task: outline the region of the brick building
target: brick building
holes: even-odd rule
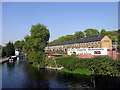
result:
[[[94,36],[86,37],[82,39],[75,40],[69,41],[64,42],[56,43],[49,44],[49,45],[45,47],[45,51],[47,52],[48,51],[58,51],[56,50],[61,51],[59,50],[66,52],[68,48],[107,48],[109,50],[113,49],[112,48],[112,40],[106,35],[103,36],[97,35]]]

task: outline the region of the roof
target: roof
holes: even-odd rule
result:
[[[86,37],[82,39],[74,40],[64,42],[56,43],[49,44],[48,46],[53,46],[62,45],[69,44],[80,43],[91,42],[96,41],[100,41],[105,35],[104,36],[96,35],[94,36]]]

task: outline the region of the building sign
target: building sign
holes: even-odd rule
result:
[[[67,50],[67,54],[70,55],[74,53],[76,53],[76,55],[107,55],[107,48],[77,48],[79,49],[73,48],[74,49],[71,48]]]

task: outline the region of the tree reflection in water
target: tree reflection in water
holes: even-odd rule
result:
[[[27,64],[27,62],[23,60],[19,60],[19,61],[12,62],[8,62],[4,63],[2,67],[3,75],[3,87],[6,88],[12,87],[29,88],[69,88],[84,88],[82,89],[89,88],[95,90],[106,90],[106,88],[115,88],[120,89],[120,78],[113,77],[107,76],[88,76],[84,75],[70,74],[61,72],[56,70],[44,69],[38,69],[34,68],[29,64]],[[12,79],[12,83],[11,81]]]

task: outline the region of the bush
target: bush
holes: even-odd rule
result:
[[[45,66],[49,66],[54,67],[56,66],[54,62],[54,60],[55,59],[49,58],[45,60]]]
[[[67,69],[73,71],[71,70],[75,70],[76,69],[75,65],[76,67],[76,63],[77,59],[80,59],[75,56],[68,56],[66,57],[60,57],[55,59],[57,64],[61,65]]]
[[[65,57],[60,57],[55,59],[57,63],[57,65],[62,65],[65,69],[60,70],[63,71],[69,72],[71,71],[73,73],[78,73],[83,74],[84,72],[87,76],[88,75],[94,72],[95,73],[101,75],[99,74],[104,75],[118,76],[120,65],[120,61],[116,60],[115,60],[112,58],[108,56],[96,56],[93,58],[80,58],[80,59],[73,55]]]

